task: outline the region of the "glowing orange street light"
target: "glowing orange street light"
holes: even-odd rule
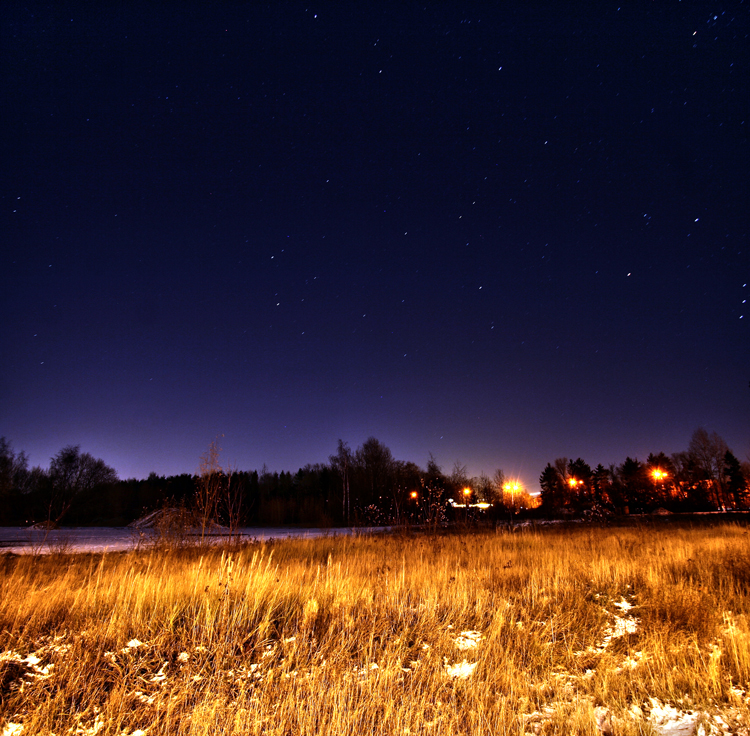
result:
[[[653,476],[654,481],[658,482],[664,480],[668,477],[668,473],[658,468],[656,468],[651,471],[652,478]]]
[[[468,513],[470,497],[472,490],[470,487],[465,487],[462,492],[464,496],[464,505],[466,516],[466,522],[468,525]]]
[[[518,482],[514,481],[508,481],[503,487],[503,491],[510,496],[510,506],[513,513],[517,513],[518,509],[516,507],[516,501],[515,494],[521,490],[521,486]]]
[[[573,488],[583,483],[583,481],[580,481],[574,478],[569,478],[568,482],[572,489]]]
[[[410,497],[413,499],[417,499],[418,495],[417,491],[413,491],[410,493]]]

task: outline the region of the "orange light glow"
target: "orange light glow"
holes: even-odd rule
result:
[[[471,493],[471,488],[467,487],[463,489],[463,493],[465,496],[469,496]]]
[[[668,474],[664,471],[658,468],[654,468],[651,472],[653,479],[658,482],[663,480],[667,478]]]
[[[412,499],[416,499],[418,497],[418,493],[416,491],[412,491],[410,494],[410,495]]]

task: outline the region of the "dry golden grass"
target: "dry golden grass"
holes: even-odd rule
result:
[[[440,734],[665,733],[682,723],[685,733],[748,733],[750,542],[744,527],[727,525],[711,528],[557,528],[444,536],[340,537],[253,545],[231,549],[154,550],[122,554],[0,558],[0,734],[280,734]]]

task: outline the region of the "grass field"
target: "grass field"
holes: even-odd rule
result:
[[[750,733],[750,537],[743,526],[675,528],[665,524],[655,527],[525,529],[510,533],[342,537],[260,544],[231,549],[162,549],[125,553],[0,558],[0,734],[279,734],[671,734]]]

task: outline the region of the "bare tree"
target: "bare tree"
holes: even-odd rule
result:
[[[116,482],[118,478],[115,470],[105,464],[103,460],[95,458],[88,453],[81,453],[79,445],[70,445],[65,447],[52,458],[48,475],[47,522],[48,526],[58,525],[68,511],[75,498],[84,492],[91,491],[97,486]]]
[[[10,442],[4,437],[0,437],[0,523],[6,523],[10,521],[16,509],[13,508],[19,498],[29,490],[32,476],[28,468],[28,458],[24,452],[15,453]]]
[[[477,500],[483,502],[492,503],[494,494],[492,482],[488,475],[481,473],[478,477],[472,478],[471,485],[475,488],[477,496]]]
[[[444,490],[440,484],[426,476],[420,480],[420,491],[414,491],[410,494],[418,510],[417,519],[434,533],[438,528],[446,522],[446,507]]]
[[[567,457],[561,457],[554,460],[554,466],[563,482],[567,482],[568,478],[568,473],[569,461]]]
[[[205,542],[205,536],[210,527],[220,519],[225,522],[229,529],[229,539],[232,540],[238,532],[244,511],[246,476],[230,463],[223,468],[220,461],[221,450],[216,439],[210,443],[208,450],[201,456],[195,487],[194,506],[201,528],[201,543]]]
[[[504,489],[506,482],[506,477],[502,469],[498,468],[494,473],[491,481],[493,497],[493,502],[498,503],[504,503]]]
[[[709,434],[704,428],[698,428],[692,435],[688,448],[688,455],[703,476],[703,481],[707,484],[713,501],[717,508],[721,509],[727,505],[724,477],[724,458],[729,449],[726,443],[715,431]]]
[[[229,464],[223,472],[224,480],[224,486],[220,505],[229,529],[229,535],[230,541],[237,535],[244,510],[243,506],[245,495],[245,477],[233,466]]]
[[[204,543],[207,530],[214,521],[217,515],[220,499],[222,494],[223,478],[223,473],[219,460],[221,449],[218,445],[217,440],[213,440],[210,444],[208,449],[200,458],[194,501],[196,510],[201,526],[201,543]]]
[[[350,474],[353,461],[353,454],[347,443],[339,438],[337,448],[337,454],[329,456],[329,461],[332,469],[338,473],[342,482],[342,514],[344,522],[348,525],[350,521]]]
[[[691,495],[692,487],[695,483],[693,468],[694,464],[687,451],[681,451],[672,454],[669,459],[674,469],[674,490],[675,500],[682,503],[687,501]]]
[[[470,486],[467,466],[461,463],[460,460],[455,460],[449,480],[453,488],[453,492],[457,494],[461,494],[463,499],[463,494],[462,492]]]
[[[370,502],[382,508],[383,499],[391,495],[390,489],[394,481],[394,459],[390,449],[374,437],[370,437],[356,450],[354,458],[357,474],[362,482],[358,490],[360,495],[357,500],[361,504]]]
[[[7,495],[14,491],[23,492],[20,490],[26,483],[25,477],[28,475],[28,458],[24,452],[15,453],[10,442],[4,437],[0,437],[0,496]]]

